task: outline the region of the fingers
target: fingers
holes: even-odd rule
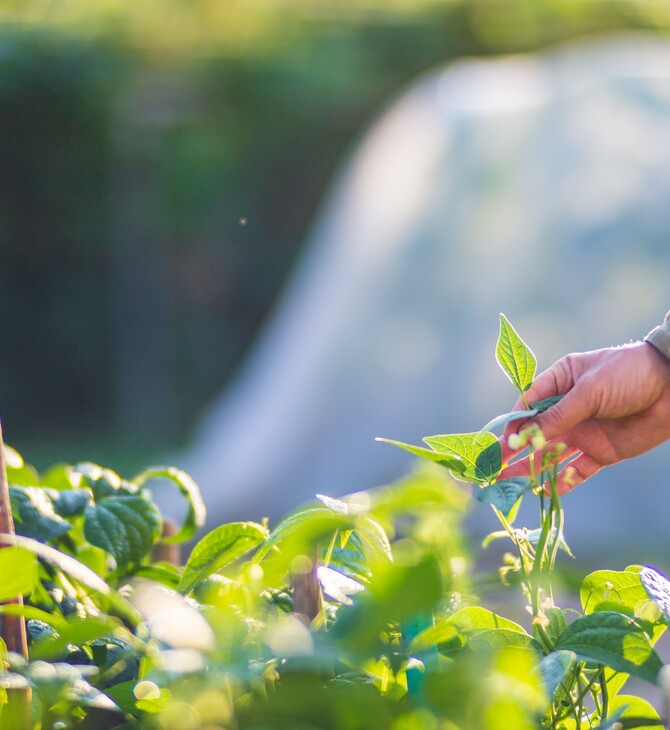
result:
[[[566,394],[574,385],[575,381],[573,366],[576,356],[568,355],[555,363],[536,378],[529,389],[525,394],[525,402],[530,403],[537,402],[553,396]],[[517,433],[527,425],[527,421],[519,420],[508,423],[504,429],[503,452],[504,459],[508,436]],[[512,410],[524,410],[526,407],[523,399],[519,397]],[[510,449],[507,454],[514,453]]]
[[[602,469],[602,465],[597,462],[587,454],[582,453],[574,459],[558,474],[557,483],[557,494],[564,495],[571,491]]]
[[[576,386],[566,393],[564,397],[556,404],[543,413],[532,418],[530,422],[523,425],[527,428],[532,424],[539,428],[547,440],[552,440],[558,438],[592,416],[595,411],[593,393],[587,385],[582,385],[583,381],[579,381]]]
[[[533,455],[534,466],[533,469],[535,474],[539,473],[544,458],[561,443],[565,447],[560,454],[560,461],[562,462],[578,453],[578,449],[557,440],[557,441],[547,443],[546,447],[541,451],[535,451]],[[531,473],[531,465],[530,456],[526,456],[508,465],[501,473],[499,478],[504,479],[522,476],[527,478]]]
[[[526,400],[529,403],[540,401],[550,397],[564,394],[574,387],[576,380],[574,373],[574,364],[577,356],[573,355],[567,355],[556,362],[550,367],[537,376],[528,390],[525,394]]]

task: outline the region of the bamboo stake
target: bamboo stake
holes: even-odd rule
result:
[[[31,713],[31,694],[30,689],[7,690],[8,704],[4,707],[0,716],[0,730],[30,730],[32,726]],[[0,635],[4,641],[8,651],[19,654],[27,660],[28,656],[27,640],[25,620],[23,616],[3,615],[0,619]],[[11,535],[15,534],[10,501],[1,424],[0,426],[0,533]],[[23,599],[21,595],[4,603],[23,605]]]

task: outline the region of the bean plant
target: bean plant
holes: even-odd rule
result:
[[[531,404],[524,399],[536,373],[536,358],[502,314],[496,352],[498,363],[523,397],[524,409],[498,416],[477,432],[426,437],[422,447],[384,439],[422,459],[416,470],[393,484],[335,499],[321,494],[272,528],[265,522],[232,522],[217,527],[196,542],[183,566],[159,558],[166,545],[190,542],[205,522],[205,508],[196,484],[178,468],[154,467],[129,480],[94,464],[60,465],[40,474],[13,449],[4,447],[16,535],[0,536],[0,614],[24,617],[30,642],[28,658],[10,651],[0,642],[0,727],[12,730],[129,729],[146,730],[330,729],[335,730],[489,730],[547,728],[554,730],[647,728],[663,726],[658,712],[644,699],[622,693],[629,676],[654,684],[666,674],[654,646],[669,619],[648,596],[639,576],[640,566],[597,571],[584,578],[580,592],[581,610],[560,608],[553,584],[559,555],[571,555],[564,536],[564,512],[556,486],[565,451],[559,446],[547,445],[539,431],[525,428],[515,437],[530,465],[530,476],[507,478],[497,429],[550,408],[556,399]],[[498,579],[519,591],[519,605],[527,605],[527,621],[512,621],[481,605],[478,594],[488,583],[474,572],[460,523],[473,502],[488,504],[501,525],[483,543],[505,540],[509,544]],[[170,537],[153,495],[171,484],[188,500],[187,518]],[[538,527],[518,526],[519,505],[524,496],[537,502]]]

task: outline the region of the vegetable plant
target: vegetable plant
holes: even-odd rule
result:
[[[497,429],[550,408],[556,400],[533,403],[524,400],[524,409],[495,417],[478,432],[427,437],[421,446],[383,439],[423,459],[418,469],[395,483],[336,499],[321,494],[271,528],[266,522],[233,522],[217,527],[196,542],[183,566],[152,558],[160,544],[189,542],[206,520],[198,486],[179,469],[155,467],[129,480],[94,464],[59,465],[40,474],[9,446],[4,449],[16,535],[0,536],[0,616],[18,616],[27,623],[28,658],[0,646],[0,727],[22,730],[112,728],[209,730],[222,729],[449,730],[644,728],[663,726],[659,714],[646,700],[623,692],[629,676],[654,684],[666,674],[654,646],[669,621],[640,580],[640,566],[590,573],[580,589],[581,610],[561,608],[554,590],[557,561],[571,554],[564,537],[564,511],[555,485],[564,450],[546,444],[538,430],[523,429],[517,438],[531,461],[530,477],[506,478]],[[510,548],[495,579],[474,573],[460,522],[473,503],[470,488],[479,503],[488,504],[501,524],[483,543],[506,540]],[[537,359],[502,314],[495,358],[522,396],[532,384]],[[481,604],[478,594],[499,581],[517,590],[528,619],[514,622]],[[152,494],[170,484],[179,489],[190,506],[184,523],[170,537]],[[517,525],[519,504],[524,497],[537,502],[536,526]],[[30,714],[16,714],[14,698],[21,692],[31,693]]]

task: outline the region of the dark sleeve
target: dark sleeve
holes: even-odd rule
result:
[[[645,342],[649,343],[670,360],[670,312],[668,312],[665,317],[663,324],[656,327],[645,337]]]

